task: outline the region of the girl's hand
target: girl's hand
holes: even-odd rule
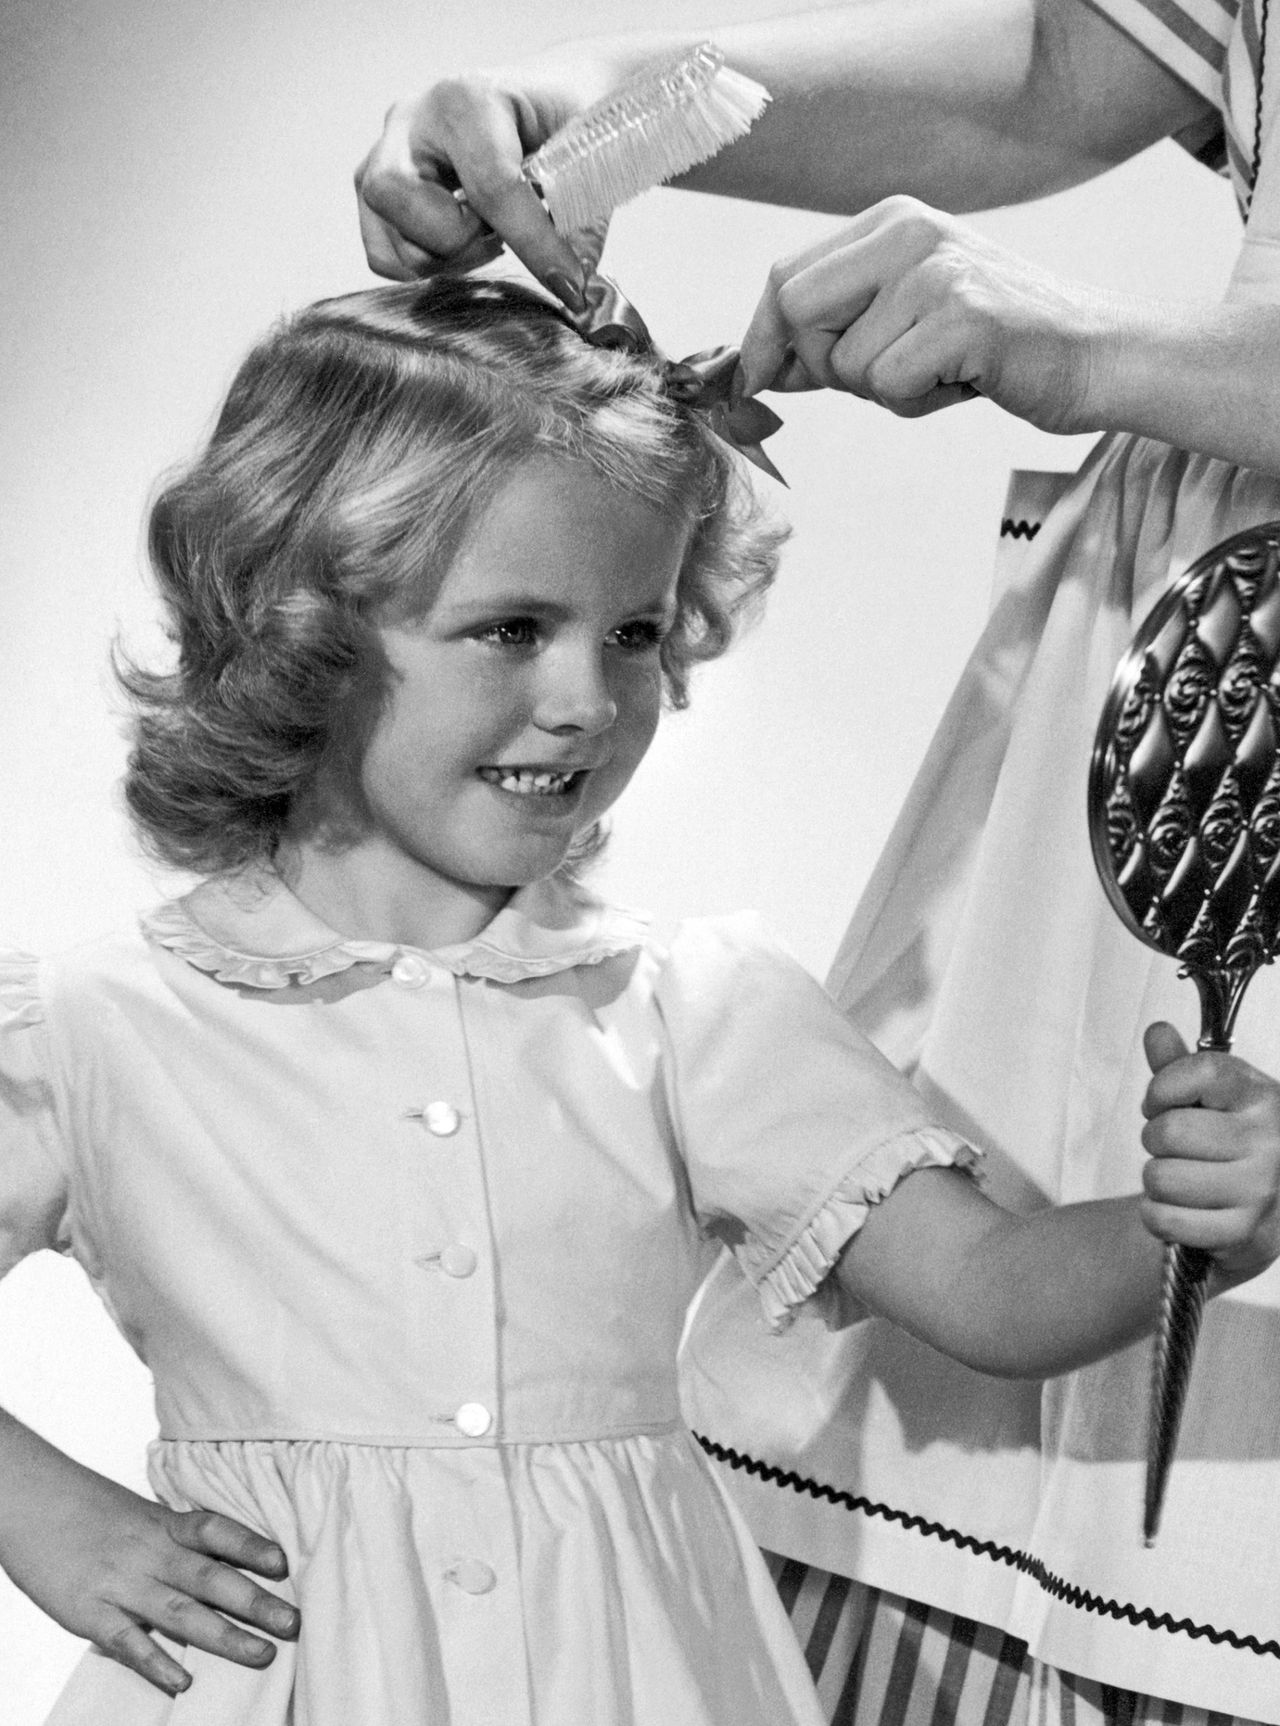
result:
[[[296,1638],[300,1621],[296,1608],[257,1585],[244,1571],[283,1581],[288,1571],[284,1553],[269,1540],[228,1517],[207,1511],[178,1512],[146,1499],[76,1463],[6,1416],[0,1433],[11,1492],[0,1514],[0,1556],[13,1582],[58,1623],[172,1696],[190,1685],[190,1674],[154,1640],[151,1630],[248,1667],[266,1667],[275,1656],[274,1645],[242,1624],[281,1638]]]
[[[901,416],[916,417],[980,394],[1047,431],[1097,430],[1084,413],[1092,351],[1114,323],[1118,301],[1098,290],[1062,282],[982,237],[955,219],[901,195],[876,204],[826,241],[775,264],[742,346],[742,367],[748,392],[830,387],[872,399]]]
[[[355,174],[363,242],[371,270],[393,279],[408,280],[444,269],[468,270],[492,259],[507,245],[548,289],[577,310],[584,309],[582,254],[597,260],[604,235],[578,236],[576,246],[556,231],[532,187],[520,177],[521,162],[568,120],[615,85],[618,73],[586,53],[568,63],[532,62],[508,72],[494,70],[440,80],[417,97],[392,105],[381,136]]]
[[[1204,1248],[1213,1254],[1218,1287],[1231,1287],[1261,1272],[1280,1255],[1280,1085],[1241,1060],[1226,1053],[1203,1051],[1189,1054],[1174,1027],[1160,1022],[1147,1029],[1145,1047],[1153,1075],[1144,1102],[1143,1144],[1152,1157],[1144,1169],[1142,1215],[1147,1228],[1162,1240]]]

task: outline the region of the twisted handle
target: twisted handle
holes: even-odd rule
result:
[[[1165,1251],[1161,1312],[1152,1372],[1143,1527],[1144,1544],[1149,1547],[1155,1544],[1170,1465],[1174,1454],[1207,1293],[1207,1279],[1213,1261],[1210,1253],[1198,1248],[1170,1244]]]

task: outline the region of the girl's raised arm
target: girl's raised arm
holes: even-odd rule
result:
[[[281,1638],[294,1639],[299,1630],[298,1610],[249,1579],[246,1570],[280,1582],[288,1575],[285,1554],[270,1541],[224,1515],[200,1511],[181,1513],[146,1499],[71,1459],[6,1412],[0,1412],[0,1564],[14,1583],[58,1623],[172,1696],[188,1688],[191,1675],[150,1635],[151,1630],[250,1667],[266,1667],[274,1657],[274,1645],[232,1620]]]
[[[1050,1208],[1028,1217],[1013,1216],[987,1200],[973,1182],[952,1169],[922,1170],[907,1177],[876,1207],[843,1255],[836,1274],[860,1303],[979,1371],[1009,1377],[1047,1377],[1076,1368],[1130,1343],[1153,1327],[1158,1313],[1163,1240],[1204,1247],[1216,1255],[1211,1291],[1217,1293],[1257,1275],[1280,1254],[1280,1085],[1232,1055],[1188,1053],[1173,1028],[1160,1024],[1147,1032],[1147,1052],[1154,1074],[1146,1099],[1144,1196]]]

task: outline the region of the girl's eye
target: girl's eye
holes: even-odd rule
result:
[[[655,650],[660,647],[666,633],[661,623],[653,619],[637,619],[619,626],[609,638],[627,653],[640,654]]]
[[[539,638],[539,628],[536,619],[525,617],[515,617],[496,621],[477,631],[477,639],[495,646],[515,648],[535,646]]]

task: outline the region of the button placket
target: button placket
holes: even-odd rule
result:
[[[420,1153],[403,1164],[404,1195],[418,1245],[408,1253],[419,1280],[413,1323],[414,1343],[427,1370],[421,1388],[431,1400],[419,1412],[446,1443],[492,1445],[497,1422],[498,1401],[495,1297],[491,1261],[491,1221],[476,1120],[476,1101],[457,976],[413,952],[401,952],[389,973],[402,1002],[395,1016],[423,1054],[422,1072],[429,1086],[412,1107],[401,1106],[401,1120],[413,1126],[415,1136],[402,1141],[407,1153],[416,1140]],[[421,1153],[437,1142],[443,1156],[422,1162]]]

